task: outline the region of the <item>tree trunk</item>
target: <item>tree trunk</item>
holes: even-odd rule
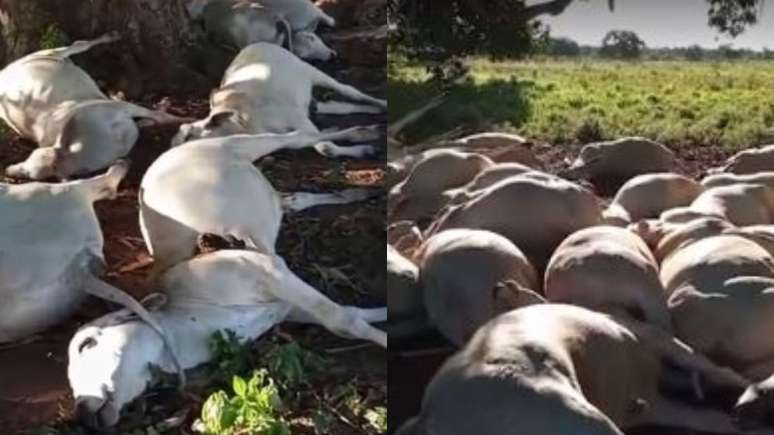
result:
[[[101,46],[83,55],[78,55],[77,60],[93,77],[109,86],[124,91],[130,99],[147,92],[186,92],[207,90],[212,84],[214,77],[208,77],[207,66],[216,71],[212,64],[224,63],[222,58],[219,62],[205,62],[202,32],[189,20],[183,0],[0,0],[0,66],[26,54],[39,50],[45,43],[68,44],[75,40],[90,39],[111,31],[118,31],[122,36],[121,41],[105,46]],[[51,35],[64,34],[66,41],[51,40]]]

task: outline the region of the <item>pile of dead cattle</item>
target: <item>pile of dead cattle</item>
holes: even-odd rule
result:
[[[277,192],[252,162],[277,150],[311,148],[328,157],[362,157],[375,152],[370,143],[381,136],[374,125],[320,132],[308,116],[313,103],[318,113],[341,115],[383,113],[386,103],[335,80],[298,57],[326,59],[334,54],[313,34],[318,22],[334,25],[334,20],[308,1],[267,1],[259,8],[254,3],[213,0],[199,11],[213,31],[242,49],[225,72],[221,87],[211,92],[210,113],[204,120],[184,119],[126,102],[109,99],[85,71],[68,58],[121,37],[113,34],[27,55],[0,70],[0,117],[19,135],[40,145],[24,162],[6,168],[7,176],[31,182],[0,185],[0,344],[9,345],[67,320],[90,294],[123,307],[82,326],[69,341],[68,376],[79,415],[87,425],[105,430],[119,421],[122,409],[146,389],[152,378],[151,365],[179,376],[181,386],[185,385],[185,371],[211,359],[210,336],[227,328],[243,340],[254,339],[282,320],[320,324],[336,334],[387,346],[386,334],[369,324],[386,320],[387,309],[364,309],[338,305],[294,274],[274,250],[283,213],[326,204],[343,204],[368,199],[374,192],[357,188],[331,193]],[[154,260],[150,286],[160,290],[140,301],[101,279],[106,267],[103,251],[104,237],[92,203],[113,198],[131,163],[123,159],[135,145],[140,127],[157,123],[182,124],[169,149],[144,172],[139,197],[139,222],[146,247]],[[212,237],[238,241],[238,248],[198,254],[198,244]],[[352,101],[313,101],[312,87],[325,87]],[[245,28],[215,27],[216,18],[242,23]],[[106,174],[71,180],[107,169]],[[192,2],[192,17],[200,2]],[[356,145],[341,146],[336,140]]]
[[[586,145],[563,169],[549,173],[524,140],[510,135],[485,133],[392,161],[389,166],[392,177],[389,205],[388,288],[392,339],[406,339],[434,328],[459,350],[438,370],[425,390],[420,410],[398,431],[402,435],[448,435],[621,434],[644,425],[688,430],[704,433],[771,433],[774,357],[774,146],[742,151],[698,181],[678,173],[677,155],[666,146],[640,137]]]

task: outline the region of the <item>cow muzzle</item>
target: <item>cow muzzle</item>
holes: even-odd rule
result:
[[[76,417],[79,422],[86,427],[93,430],[102,430],[114,426],[119,421],[119,414],[107,399],[96,397],[80,397],[76,399],[75,408]]]

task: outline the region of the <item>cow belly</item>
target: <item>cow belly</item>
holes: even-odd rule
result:
[[[22,339],[28,336],[42,331],[65,320],[74,313],[87,295],[68,280],[63,279],[46,286],[37,288],[0,288],[3,303],[0,307],[0,343],[4,343]]]

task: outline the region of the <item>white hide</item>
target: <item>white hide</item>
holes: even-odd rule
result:
[[[297,277],[278,256],[243,250],[226,250],[204,255],[177,265],[165,273],[159,284],[168,299],[167,304],[154,313],[155,319],[165,327],[183,369],[192,368],[212,359],[209,344],[212,334],[224,330],[233,330],[242,341],[255,339],[275,325],[285,320],[316,323],[324,326],[332,332],[345,337],[369,340],[383,347],[387,347],[387,335],[368,324],[387,320],[386,309],[363,309],[338,305]],[[90,413],[94,425],[101,428],[112,426],[117,423],[122,408],[146,389],[151,378],[150,364],[168,372],[175,371],[172,362],[164,351],[163,341],[142,321],[128,316],[126,312],[114,312],[83,326],[76,332],[69,345],[68,379],[81,412]]]
[[[0,343],[14,341],[43,330],[68,318],[86,297],[90,281],[104,270],[103,237],[93,206],[94,201],[114,197],[117,187],[127,170],[126,163],[115,167],[106,175],[90,179],[59,184],[33,183],[18,185],[0,184],[0,301]]]
[[[103,169],[130,152],[140,134],[134,119],[141,118],[157,122],[181,122],[186,120],[161,112],[152,111],[130,103],[110,100],[101,91],[88,74],[69,60],[69,56],[86,51],[96,45],[109,43],[118,39],[118,35],[110,34],[91,41],[78,41],[67,47],[38,51],[13,62],[0,72],[0,117],[20,136],[36,142],[39,147],[22,163],[9,166],[6,170],[8,176],[41,180],[51,177],[66,178]]]
[[[387,106],[386,101],[377,99],[364,94],[353,87],[342,84],[297,57],[282,47],[265,43],[257,43],[244,48],[228,68],[219,89],[215,90],[210,96],[210,114],[207,118],[191,124],[183,124],[171,144],[177,145],[199,138],[217,137],[243,133],[283,133],[294,131],[317,134],[319,130],[310,120],[309,113],[313,100],[312,91],[315,86],[329,88],[346,97],[370,105],[362,106],[347,103],[325,102],[316,104],[318,113],[326,113],[326,107],[333,105],[337,114],[362,112],[371,113],[382,112]],[[373,153],[373,148],[366,145],[341,147],[329,141],[316,144],[315,149],[325,156],[338,156],[361,157]],[[339,111],[341,105],[350,106],[350,110]]]
[[[248,247],[267,253],[273,254],[284,207],[296,209],[296,195],[283,200],[252,162],[279,149],[297,149],[310,146],[322,140],[334,139],[371,140],[376,133],[373,129],[356,127],[338,132],[314,134],[293,133],[286,135],[239,135],[195,141],[169,150],[161,156],[150,166],[142,180],[140,195],[140,226],[147,246],[154,259],[157,273],[193,255],[198,235],[208,233],[235,237],[246,242]],[[326,195],[304,195],[322,198],[319,202],[304,200],[302,208],[315,205],[350,202],[364,199],[357,189],[343,191],[339,200],[333,201]]]

